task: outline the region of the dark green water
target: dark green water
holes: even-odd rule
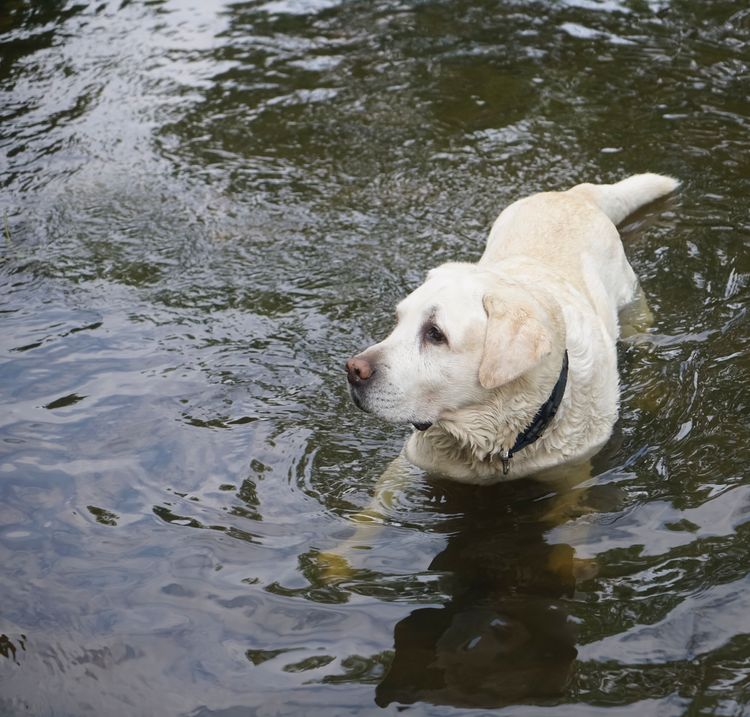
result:
[[[745,715],[750,714],[750,540],[748,294],[750,271],[750,11],[743,2],[644,0],[493,1],[272,0],[265,2],[5,0],[0,6],[0,340],[0,707],[2,715],[223,716],[415,714],[420,715]],[[490,489],[460,488],[416,475],[347,579],[326,582],[314,557],[351,533],[350,516],[367,504],[374,482],[402,444],[405,431],[358,413],[347,399],[342,361],[387,331],[395,302],[442,260],[479,258],[490,223],[505,204],[532,191],[621,178],[643,169],[674,174],[685,181],[680,196],[629,223],[626,246],[656,315],[654,329],[621,345],[622,416],[611,442],[594,462],[595,478],[564,520],[547,518],[557,498],[529,481]]]

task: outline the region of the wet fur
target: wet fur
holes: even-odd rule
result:
[[[374,366],[374,378],[351,389],[360,407],[393,422],[433,423],[428,430],[412,434],[404,449],[405,458],[422,469],[464,482],[489,483],[504,479],[498,455],[511,445],[549,395],[559,375],[564,351],[568,351],[570,366],[566,391],[556,417],[539,440],[515,455],[508,478],[539,475],[562,464],[586,462],[609,438],[618,413],[619,389],[615,344],[619,334],[619,311],[639,296],[638,280],[628,262],[615,225],[640,206],[676,189],[677,180],[653,174],[635,175],[614,185],[579,185],[565,192],[546,192],[516,202],[501,213],[490,232],[484,254],[476,264],[448,263],[430,272],[426,281],[399,305],[397,326],[388,338],[359,355]],[[439,322],[449,339],[445,346],[430,346],[418,338],[427,321]]]

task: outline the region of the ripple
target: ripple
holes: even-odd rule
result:
[[[203,4],[167,0],[157,3],[15,5],[0,20],[0,148],[7,160],[1,183],[0,480],[0,672],[2,713],[236,714],[273,709],[310,716],[402,709],[463,714],[500,708],[517,715],[643,714],[740,713],[747,708],[747,412],[748,185],[747,48],[750,14],[734,4],[600,1],[357,3],[324,0]],[[681,194],[632,218],[623,230],[626,249],[646,292],[655,323],[620,347],[621,417],[611,441],[593,461],[591,478],[570,490],[524,482],[485,489],[456,486],[411,469],[385,489],[380,483],[408,432],[356,412],[347,396],[341,361],[389,332],[393,305],[441,261],[476,259],[498,210],[521,195],[584,181],[609,181],[645,168],[683,178]]]

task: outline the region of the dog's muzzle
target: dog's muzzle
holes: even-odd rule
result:
[[[365,412],[369,412],[364,396],[364,392],[369,387],[369,382],[375,374],[376,370],[368,360],[361,356],[356,356],[349,359],[346,363],[347,380],[349,384],[351,398],[357,407]]]
[[[361,386],[371,379],[375,373],[375,369],[364,357],[357,356],[349,359],[346,363],[347,380],[351,386]]]

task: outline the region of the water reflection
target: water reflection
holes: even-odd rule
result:
[[[544,597],[521,595],[514,598],[506,594],[507,584],[486,592],[470,590],[440,608],[418,608],[394,628],[395,655],[389,673],[376,689],[376,703],[383,707],[393,702],[408,704],[421,701],[452,706],[497,707],[523,700],[561,696],[567,686],[576,654],[574,633],[567,614],[555,601],[554,592]],[[559,589],[566,587],[562,579]]]
[[[174,0],[12,0],[0,6],[0,223],[0,453],[0,711],[4,714],[268,714],[338,715],[395,713],[409,702],[415,714],[456,714],[451,704],[483,708],[514,703],[513,717],[554,702],[557,717],[619,705],[620,714],[739,714],[748,709],[750,514],[748,510],[748,306],[750,283],[748,204],[748,10],[731,0],[702,3],[619,0],[220,1]],[[520,195],[595,179],[609,181],[644,168],[672,173],[686,181],[673,210],[636,218],[624,241],[655,314],[654,332],[636,335],[620,350],[623,384],[621,430],[597,460],[596,514],[548,517],[552,499],[516,488],[475,492],[437,486],[416,489],[345,581],[326,585],[311,556],[332,546],[351,527],[345,516],[366,504],[374,482],[404,441],[400,430],[353,415],[337,369],[340,359],[385,331],[393,304],[438,262],[476,256],[499,208]],[[624,507],[600,489],[607,485],[625,494]]]
[[[552,488],[525,481],[520,485],[466,490],[448,486],[436,502],[445,511],[459,513],[440,526],[449,533],[447,545],[431,562],[428,569],[443,576],[440,583],[448,599],[439,607],[419,607],[394,627],[394,654],[389,671],[377,687],[374,700],[382,708],[391,703],[410,704],[421,701],[439,705],[492,708],[529,700],[540,701],[562,697],[569,685],[576,656],[576,622],[570,616],[565,602],[574,597],[577,582],[593,575],[595,564],[577,559],[571,544],[547,542],[546,533],[551,527],[581,511],[590,512],[594,497],[562,486]]]

